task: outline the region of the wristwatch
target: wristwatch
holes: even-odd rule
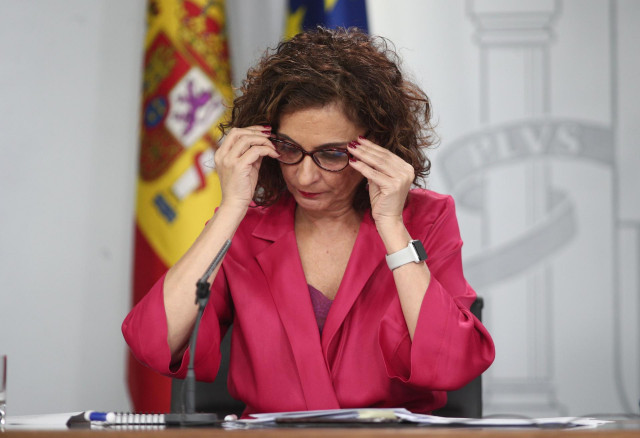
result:
[[[406,248],[390,254],[386,255],[386,261],[390,271],[411,262],[419,263],[427,259],[427,254],[421,241],[419,240],[411,240]]]

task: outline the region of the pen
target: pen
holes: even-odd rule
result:
[[[84,412],[84,417],[86,421],[99,422],[106,422],[111,423],[115,422],[116,416],[114,412],[105,412],[89,411]]]
[[[165,423],[165,416],[162,414],[141,414],[117,412],[86,411],[84,414],[84,420],[93,423],[101,423],[105,425],[160,425]]]

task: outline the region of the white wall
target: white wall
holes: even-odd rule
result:
[[[487,412],[553,413],[619,412],[637,404],[640,392],[638,275],[640,203],[634,189],[639,185],[638,118],[640,96],[633,86],[640,68],[634,44],[639,38],[640,3],[630,1],[580,0],[517,2],[519,11],[513,11],[513,2],[446,0],[370,1],[370,28],[395,42],[411,72],[433,99],[443,143],[435,154],[431,188],[456,194],[469,272],[487,302],[486,321],[498,344],[498,361],[485,380]],[[118,328],[129,306],[139,103],[145,2],[126,0],[2,0],[0,8],[0,352],[9,354],[9,413],[18,414],[95,409],[125,410],[128,406],[124,377],[125,347]],[[281,30],[284,0],[234,0],[227,3],[235,84],[265,45],[274,46]],[[544,137],[551,127],[568,130],[564,138],[575,138],[576,132],[604,135],[594,143],[603,159],[585,159],[585,153],[561,154],[544,153],[519,155],[509,161],[495,148],[482,149],[486,165],[473,167],[473,185],[449,178],[459,166],[470,166],[465,140],[493,139],[517,149]],[[541,7],[550,17],[537,32],[547,36],[525,54],[522,41],[502,51],[489,38],[515,38],[494,25],[494,33],[479,40],[477,30],[485,12],[509,6],[512,22]],[[511,270],[511,276],[482,275],[482,260],[526,236],[537,237],[500,271]],[[572,227],[535,235],[544,225],[564,223]],[[550,236],[560,242],[550,249],[543,244]],[[566,209],[549,219],[558,203]],[[592,144],[581,137],[578,146]]]
[[[122,408],[127,399],[123,379],[124,349],[118,331],[129,302],[134,195],[137,149],[136,145],[144,13],[144,2],[116,1],[87,2],[83,0],[57,2],[33,1],[0,1],[0,154],[0,351],[8,354],[8,413],[16,414],[79,410],[87,408],[108,409]]]

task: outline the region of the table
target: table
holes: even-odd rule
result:
[[[425,436],[431,438],[450,438],[454,437],[473,438],[495,437],[500,438],[532,438],[539,437],[546,438],[565,435],[569,438],[640,438],[640,418],[630,420],[618,420],[613,423],[593,429],[496,429],[413,427],[396,427],[318,428],[303,428],[299,427],[266,429],[236,430],[226,430],[215,428],[208,428],[145,430],[85,429],[61,430],[6,430],[0,433],[0,438],[108,438],[143,438],[291,438],[295,437],[306,438],[351,438],[378,437],[408,438]]]

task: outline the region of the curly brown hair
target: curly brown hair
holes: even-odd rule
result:
[[[229,128],[256,125],[270,125],[276,133],[281,115],[300,110],[337,103],[351,121],[368,132],[368,138],[399,156],[414,167],[415,183],[428,175],[431,163],[422,150],[435,143],[435,134],[430,123],[431,109],[429,98],[418,86],[404,78],[399,66],[400,60],[391,43],[382,37],[371,36],[355,28],[330,29],[318,27],[299,34],[290,40],[282,42],[274,49],[268,49],[256,66],[249,70],[240,90],[240,95],[235,99],[230,120],[220,125],[223,132]],[[254,199],[256,205],[270,205],[276,202],[287,189],[277,161],[267,158],[262,163]],[[353,206],[360,212],[371,206],[364,179],[356,192]]]

